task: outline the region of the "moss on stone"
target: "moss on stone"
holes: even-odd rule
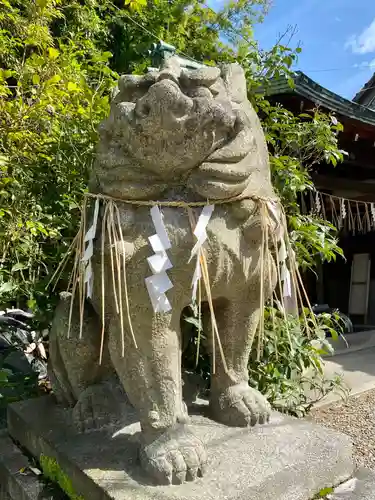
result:
[[[45,477],[51,481],[59,485],[59,486],[69,498],[71,500],[85,500],[82,496],[77,495],[74,491],[73,486],[71,480],[61,468],[55,459],[44,455],[41,455],[39,460],[41,468]]]

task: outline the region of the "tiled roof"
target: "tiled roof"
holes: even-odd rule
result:
[[[294,74],[294,89],[290,86],[286,78],[275,79],[271,81],[266,91],[267,95],[272,96],[287,94],[296,94],[310,100],[316,104],[339,114],[362,122],[371,125],[375,126],[375,111],[372,110],[356,102],[346,99],[323,87],[314,81],[302,72],[299,71]]]

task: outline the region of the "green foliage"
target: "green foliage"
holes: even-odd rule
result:
[[[34,374],[26,375],[1,366],[2,361],[0,357],[0,410],[6,407],[10,403],[25,399],[28,399],[34,396],[40,395],[38,387],[38,377],[36,373]]]
[[[2,155],[0,185],[0,303],[13,302],[46,311],[50,304],[44,289],[49,277],[76,231],[81,195],[86,186],[88,173],[92,163],[98,124],[108,113],[108,91],[114,85],[117,75],[108,68],[109,55],[99,52],[92,43],[79,39],[53,40],[49,24],[62,17],[62,12],[56,8],[59,2],[47,1],[22,2],[22,9],[14,6],[17,2],[1,3],[0,61],[2,66],[0,72],[0,151]]]
[[[183,337],[183,368],[188,372],[194,372],[201,377],[201,386],[200,390],[204,392],[209,388],[211,375],[211,365],[210,358],[205,348],[207,341],[206,333],[202,328],[202,321],[199,321],[198,310],[195,304],[184,309],[182,314],[181,329]]]
[[[9,366],[4,366],[4,357],[0,355],[0,427],[3,427],[6,422],[6,408],[8,404],[40,395],[38,384],[38,377],[37,373],[33,374],[31,373],[26,375],[10,368]]]
[[[215,11],[198,0],[125,0],[103,0],[68,1],[64,0],[60,2],[60,10],[64,17],[56,20],[53,26],[53,35],[60,37],[69,37],[85,32],[88,38],[94,41],[101,50],[112,52],[111,67],[119,72],[143,71],[151,61],[145,57],[153,42],[159,40],[173,44],[177,49],[191,57],[211,64],[223,60],[233,60],[237,57],[235,47],[243,38],[252,40],[254,22],[261,19],[268,9],[269,0],[231,0]]]
[[[307,309],[303,312],[307,322],[301,321],[297,317],[289,316],[286,322],[283,314],[278,309],[266,308],[265,315],[265,337],[263,353],[260,360],[257,359],[257,352],[253,352],[249,364],[250,384],[264,394],[273,406],[280,411],[286,411],[297,416],[302,416],[309,412],[313,405],[334,390],[345,396],[348,392],[339,375],[329,380],[324,376],[321,355],[333,353],[332,345],[327,339],[328,333],[333,341],[337,340],[342,327],[340,317],[325,313],[315,318]]]
[[[300,196],[313,191],[314,187],[310,174],[312,169],[315,165],[323,162],[335,166],[343,160],[344,152],[339,149],[337,135],[343,128],[337,120],[317,110],[295,116],[291,112],[280,106],[271,106],[267,100],[260,98],[258,104],[263,117],[262,121],[270,151],[270,158],[273,184],[281,199],[287,215],[291,240],[299,263],[303,269],[313,269],[318,261],[330,261],[335,259],[337,255],[342,255],[342,250],[338,247],[337,230],[328,222],[315,214],[307,215],[302,215],[300,207]]]
[[[58,484],[70,500],[84,500],[82,496],[76,494],[73,487],[71,479],[69,478],[61,468],[55,459],[44,455],[41,455],[39,460],[42,471],[45,477],[52,482]]]

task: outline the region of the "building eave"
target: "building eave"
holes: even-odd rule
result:
[[[366,95],[374,89],[375,81],[375,73],[371,78],[358,93],[354,96],[353,101],[358,103],[362,102]]]
[[[320,106],[340,115],[351,119],[359,121],[368,125],[375,126],[375,112],[368,108],[362,105],[344,98],[325,88],[317,83],[302,72],[299,71],[294,74],[294,87],[291,87],[286,78],[272,80],[269,85],[266,92],[268,96],[276,96],[286,94],[296,94],[313,102],[316,106]]]

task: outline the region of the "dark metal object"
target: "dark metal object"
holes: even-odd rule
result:
[[[312,312],[317,316],[324,313],[328,313],[336,316],[338,318],[333,320],[334,325],[335,323],[336,328],[335,328],[338,334],[342,333],[343,334],[353,333],[354,330],[352,322],[349,317],[340,311],[336,308],[332,308],[327,304],[314,304],[312,307]]]
[[[167,59],[173,56],[177,58],[180,64],[181,68],[184,68],[192,70],[194,69],[198,69],[205,66],[205,65],[198,62],[193,59],[188,57],[184,57],[178,54],[174,46],[162,41],[157,42],[159,43],[154,43],[151,50],[149,50],[149,55],[151,56],[153,68],[149,68],[149,70],[160,68]]]
[[[27,352],[28,347],[35,341],[34,337],[35,333],[27,322],[33,318],[33,314],[17,309],[8,310],[4,311],[0,311],[0,368],[10,369],[13,373],[21,373],[25,375],[30,375],[36,373],[41,380],[47,376],[47,365],[46,361],[37,355],[37,350],[34,352]]]

